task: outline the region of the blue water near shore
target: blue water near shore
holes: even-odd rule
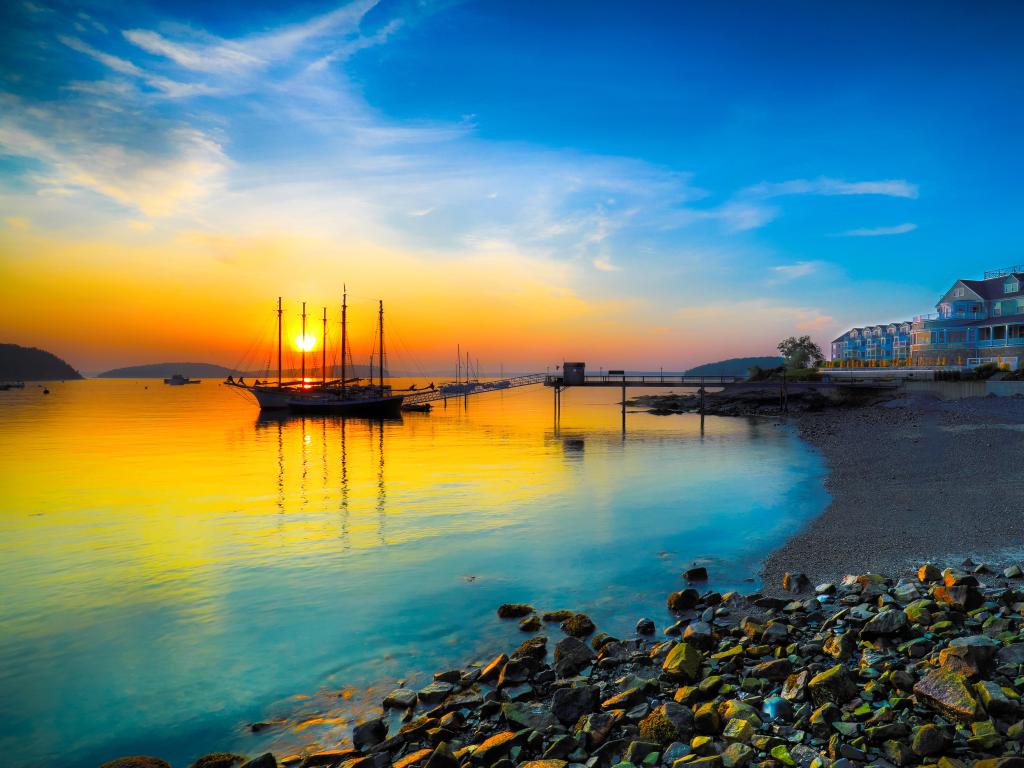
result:
[[[630,413],[626,437],[621,436],[615,391],[568,391],[559,430],[553,427],[550,392],[538,388],[489,395],[388,423],[323,419],[259,420],[252,405],[214,382],[179,389],[137,381],[85,381],[54,385],[47,400],[31,387],[0,399],[0,484],[5,489],[0,521],[0,626],[0,754],[12,766],[92,766],[121,754],[155,754],[183,767],[205,751],[291,750],[313,741],[329,748],[400,678],[415,684],[437,669],[461,665],[523,641],[516,624],[497,620],[494,607],[507,601],[586,611],[603,630],[625,634],[642,614],[666,624],[665,594],[681,587],[680,571],[695,561],[708,563],[712,588],[753,590],[760,559],[826,506],[823,462],[786,427],[768,420],[708,419],[701,434],[698,417]],[[254,735],[246,724],[269,719],[282,723]]]

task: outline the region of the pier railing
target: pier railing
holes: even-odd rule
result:
[[[610,386],[643,387],[711,387],[738,383],[746,381],[746,377],[734,376],[703,376],[680,374],[590,374],[583,377],[582,382],[577,382],[560,375],[548,375],[544,379],[545,386]]]
[[[432,402],[449,398],[465,397],[493,392],[498,392],[519,387],[544,383],[546,374],[536,373],[523,375],[497,380],[478,382],[468,382],[456,385],[446,385],[430,390],[417,391],[406,395],[402,403],[412,405]]]

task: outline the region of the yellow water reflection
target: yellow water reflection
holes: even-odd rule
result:
[[[493,393],[391,421],[259,417],[255,406],[238,391],[208,380],[194,387],[168,387],[153,381],[96,380],[52,385],[49,397],[30,387],[0,399],[0,477],[5,503],[0,511],[0,552],[6,577],[0,583],[0,689],[0,749],[43,763],[73,752],[84,766],[119,753],[154,752],[180,763],[192,758],[195,745],[253,747],[236,729],[247,721],[267,718],[295,694],[358,689],[437,665],[458,663],[505,628],[493,625],[493,605],[512,599],[550,601],[549,607],[580,606],[613,622],[612,604],[625,595],[658,606],[685,561],[697,555],[744,563],[820,507],[816,460],[776,425],[716,420],[702,436],[697,419],[631,414],[629,434],[621,436],[616,390],[567,392],[559,430],[554,428],[551,392],[540,388]],[[317,739],[344,727],[346,715],[318,713],[307,699],[303,733]]]

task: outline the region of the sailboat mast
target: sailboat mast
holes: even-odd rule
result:
[[[300,346],[301,350],[301,380],[300,384],[304,384],[305,378],[306,326],[306,302],[302,302],[302,333]]]
[[[346,366],[347,350],[347,288],[343,286],[342,322],[341,333],[341,370],[342,392],[342,397],[344,400],[347,374]]]
[[[380,353],[379,366],[379,381],[382,394],[384,386],[384,325],[383,304],[382,300],[379,300],[379,349]]]
[[[282,300],[279,296],[277,310],[277,326],[278,336],[277,359],[277,383],[280,388],[282,384]]]
[[[457,356],[456,379],[456,384],[461,383],[461,349],[460,345],[457,345]]]
[[[326,387],[327,376],[326,367],[326,347],[327,325],[327,308],[323,307],[323,317],[322,354],[322,386]]]

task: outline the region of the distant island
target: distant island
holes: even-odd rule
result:
[[[784,364],[784,358],[777,356],[765,356],[761,357],[753,357],[733,358],[702,365],[689,369],[686,373],[690,375],[717,376],[746,376],[750,368],[755,365],[764,368],[774,368]]]
[[[15,381],[42,381],[83,379],[82,375],[64,360],[47,351],[32,347],[25,347],[15,344],[0,344],[0,381],[10,382]]]
[[[164,362],[151,364],[131,366],[112,369],[98,374],[98,378],[167,378],[176,374],[180,374],[189,378],[218,378],[222,379],[232,372],[229,368],[214,364],[195,362]]]

